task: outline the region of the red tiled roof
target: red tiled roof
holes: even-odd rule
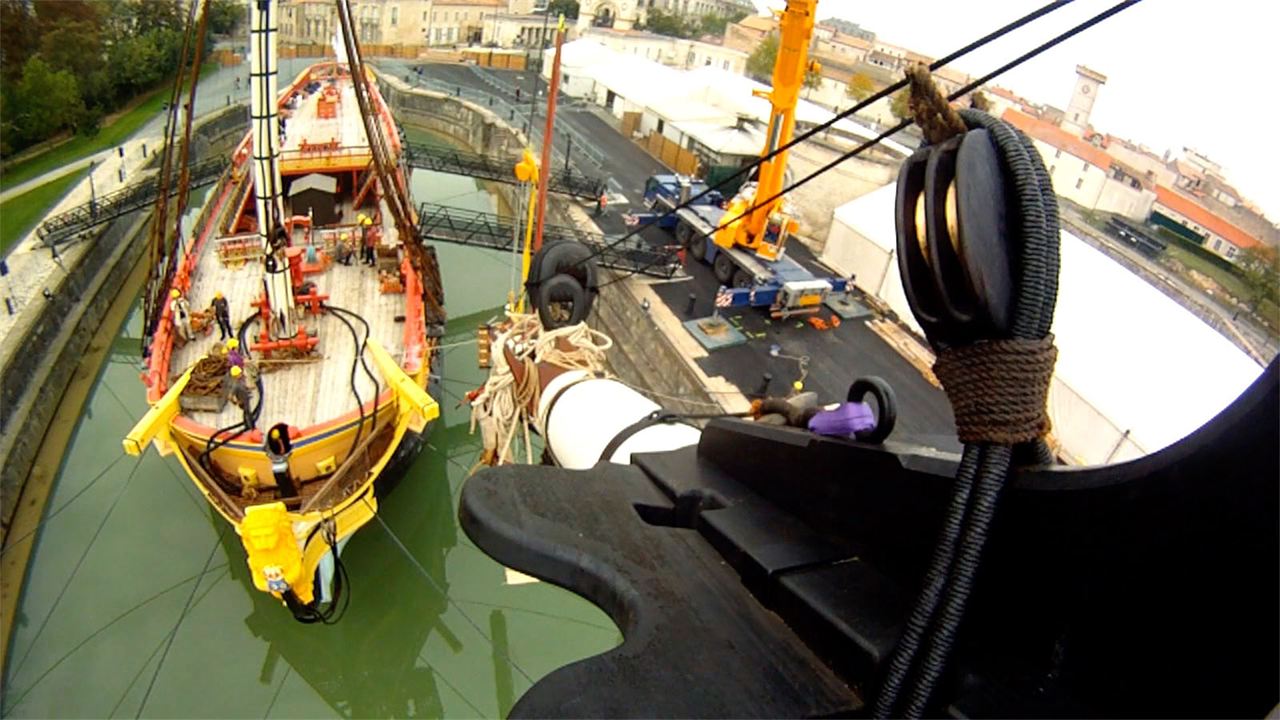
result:
[[[1001,117],[1030,136],[1082,159],[1106,171],[1112,165],[1112,158],[1103,150],[1053,124],[1010,108]]]
[[[1161,185],[1156,185],[1156,202],[1180,214],[1193,222],[1223,238],[1240,249],[1245,249],[1257,245],[1259,241],[1245,231],[1208,210],[1194,200],[1174,190]]]

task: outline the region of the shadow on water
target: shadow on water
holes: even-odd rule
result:
[[[147,410],[138,376],[139,317],[132,315],[115,340],[64,457],[29,566],[4,677],[2,706],[5,717],[490,717],[504,715],[532,682],[563,665],[614,648],[622,637],[604,613],[584,599],[545,583],[523,582],[477,549],[456,525],[458,495],[482,445],[469,431],[469,407],[457,407],[464,392],[483,383],[487,372],[476,367],[475,325],[499,314],[510,282],[509,256],[491,251],[441,245],[439,251],[451,320],[447,328],[440,418],[433,425],[422,451],[379,503],[379,517],[351,537],[342,555],[350,577],[350,607],[340,622],[331,626],[297,624],[282,604],[251,588],[243,551],[233,530],[210,510],[173,458],[161,458],[151,449],[139,460],[121,455],[121,436]],[[461,178],[417,171],[412,179],[416,199],[458,195],[475,209],[494,209],[494,198],[476,190],[465,196]]]

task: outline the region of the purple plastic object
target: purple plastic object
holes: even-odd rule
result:
[[[861,402],[843,402],[834,410],[820,411],[811,418],[808,424],[808,429],[822,435],[844,437],[851,437],[858,433],[876,428],[876,419],[869,404]]]

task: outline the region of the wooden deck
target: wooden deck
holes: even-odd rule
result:
[[[258,426],[261,430],[281,421],[302,429],[357,410],[357,402],[351,386],[356,343],[346,325],[334,314],[298,313],[298,324],[320,339],[315,351],[316,361],[291,363],[262,374],[263,402]],[[361,315],[370,324],[371,336],[398,360],[402,356],[404,331],[405,295],[381,293],[377,269],[360,264],[358,252],[348,267],[333,262],[324,272],[305,275],[305,280],[316,283],[317,292],[329,295],[328,304]],[[340,98],[335,119],[317,117],[317,104],[328,81],[321,81],[321,90],[310,94],[300,91],[296,107],[290,111],[281,152],[310,157],[368,152],[367,140],[349,77],[340,81]],[[209,308],[215,293],[221,291],[229,303],[233,330],[257,311],[250,305],[263,294],[263,274],[257,234],[238,236],[245,258],[243,262],[225,264],[218,251],[220,238],[212,237],[201,251],[187,296],[193,312]],[[340,216],[335,224],[315,227],[312,237],[318,251],[346,232],[358,243],[357,212],[352,206],[353,192],[344,188],[340,201]],[[374,206],[372,194],[361,212],[377,217],[382,230],[379,255],[384,258],[383,267],[403,249],[384,199]],[[173,351],[169,376],[176,377],[220,344],[216,323],[211,333]],[[183,414],[195,421],[218,429],[240,421],[242,410],[229,402],[220,412],[189,411]],[[355,383],[363,404],[374,400],[376,390],[362,367],[357,368]],[[256,321],[246,333],[245,355],[262,328]],[[338,141],[337,148],[303,150],[303,142],[310,144]],[[305,233],[301,227],[294,227],[293,245],[305,247]],[[371,358],[365,357],[382,390],[387,389]],[[305,209],[291,209],[286,201],[285,216],[306,215]],[[363,325],[351,320],[357,335],[363,337]],[[259,353],[251,353],[251,360],[261,359]]]

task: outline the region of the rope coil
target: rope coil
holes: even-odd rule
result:
[[[1013,339],[982,341],[970,345],[944,348],[934,365],[934,372],[942,384],[953,409],[959,439],[964,443],[987,443],[1010,445],[1031,441],[1046,435],[1051,426],[1046,407],[1047,394],[1057,355],[1051,335],[1038,340]]]

